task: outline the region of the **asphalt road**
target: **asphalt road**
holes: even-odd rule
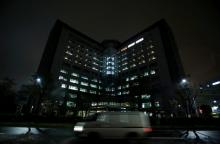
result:
[[[80,140],[75,137],[73,133],[71,128],[33,128],[29,129],[25,127],[1,127],[0,130],[0,144],[21,144],[25,143],[25,144],[29,143],[34,144],[78,144],[99,143],[108,144],[112,143],[116,144],[118,143],[123,144],[134,143],[134,141],[120,140],[102,140],[91,142],[93,141],[84,140]],[[188,134],[184,132],[186,131],[170,130],[156,130],[150,135],[144,139],[140,141],[138,141],[142,144],[189,144],[193,143],[198,144],[219,144],[220,142],[220,131],[198,131],[196,132],[197,136],[191,131],[190,130]]]

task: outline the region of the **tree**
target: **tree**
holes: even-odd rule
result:
[[[16,93],[14,89],[15,83],[13,79],[9,78],[5,78],[1,80],[0,81],[0,113],[8,114],[9,113],[15,113],[16,109],[15,99],[16,95]]]

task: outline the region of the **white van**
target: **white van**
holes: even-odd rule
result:
[[[103,113],[99,113],[97,116],[96,120],[87,122],[79,122],[75,125],[73,130],[75,135],[80,137],[99,138],[117,138],[140,138],[145,136],[152,131],[150,124],[149,118],[145,113],[141,112],[105,112]]]

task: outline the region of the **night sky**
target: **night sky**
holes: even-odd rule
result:
[[[184,68],[186,73],[191,75],[193,82],[200,82],[220,76],[220,9],[218,0],[142,0],[86,0],[82,0],[78,1],[74,0],[60,0],[60,2],[53,0],[38,0],[34,1],[28,0],[8,0],[5,2],[0,1],[0,14],[1,18],[0,27],[0,78],[7,76],[13,78],[20,84],[27,82],[31,75],[35,73],[39,64],[49,33],[56,19],[60,19],[75,29],[87,35],[95,40],[100,42],[105,39],[117,39],[123,42],[138,32],[146,28],[162,18],[166,19],[173,31]]]

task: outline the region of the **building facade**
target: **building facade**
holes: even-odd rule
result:
[[[51,77],[54,84],[54,88],[53,92],[54,98],[58,105],[63,105],[65,108],[65,113],[71,115],[76,115],[85,116],[89,112],[93,112],[109,110],[137,110],[146,112],[151,115],[176,113],[170,101],[175,99],[176,86],[184,75],[184,73],[176,45],[171,31],[165,20],[161,20],[122,43],[116,40],[105,40],[100,43],[77,31],[62,22],[58,20],[54,26],[49,36],[48,41],[39,66],[37,74],[43,81]]]
[[[219,80],[220,78],[216,78],[216,79],[200,84],[199,88],[197,88],[198,90],[196,99],[197,105],[199,109],[200,114],[203,114],[203,112],[201,108],[200,107],[204,106],[202,105],[206,105],[210,107],[212,111],[212,115],[215,116],[219,117],[220,115],[220,80]]]

